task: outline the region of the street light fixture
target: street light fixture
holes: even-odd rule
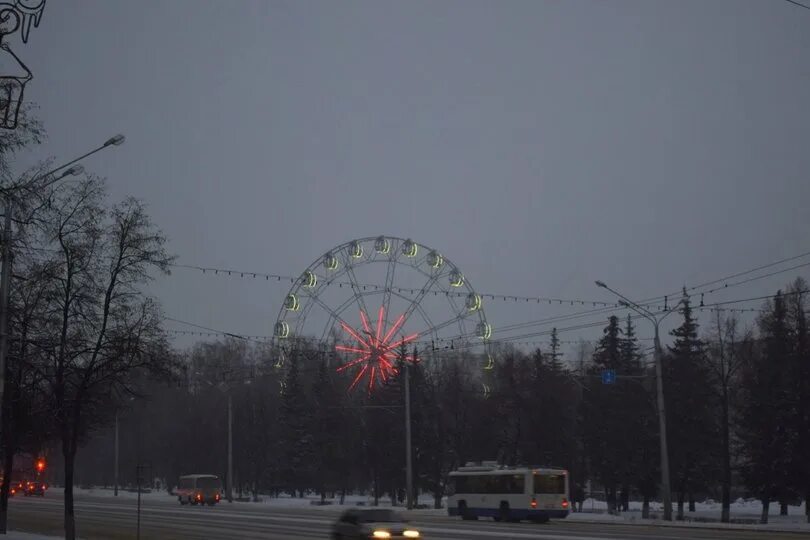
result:
[[[81,165],[74,165],[69,168],[65,170],[62,176],[69,176],[67,175],[77,176],[82,174],[85,172],[85,168]]]
[[[106,141],[105,142],[103,146],[106,147],[111,145],[118,146],[119,146],[124,143],[125,139],[125,136],[121,134],[117,134]]]
[[[656,370],[658,417],[659,416],[660,461],[661,475],[661,485],[664,510],[664,520],[672,521],[671,491],[666,421],[665,402],[663,390],[663,353],[660,342],[659,333],[659,325],[665,317],[676,310],[684,301],[683,299],[664,315],[658,317],[646,308],[634,302],[598,279],[595,283],[598,287],[606,289],[616,295],[619,299],[619,305],[631,309],[651,322],[654,327],[654,351]]]

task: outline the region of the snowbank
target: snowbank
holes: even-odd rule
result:
[[[15,531],[8,531],[7,535],[3,536],[7,540],[54,540],[62,537],[52,536],[47,536],[35,534],[19,532]]]

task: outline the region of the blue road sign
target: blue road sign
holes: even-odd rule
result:
[[[602,382],[604,384],[614,384],[616,381],[616,372],[612,368],[607,370],[603,370],[601,374]]]

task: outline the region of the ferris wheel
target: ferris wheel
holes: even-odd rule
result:
[[[353,240],[332,248],[310,265],[294,283],[285,298],[274,326],[273,335],[280,348],[281,364],[285,353],[307,342],[331,349],[346,361],[335,369],[352,373],[349,391],[363,386],[371,391],[397,372],[398,360],[415,361],[414,355],[402,352],[420,350],[419,358],[432,357],[437,351],[458,350],[473,358],[483,358],[490,369],[492,361],[488,353],[492,329],[486,318],[481,296],[477,294],[459,268],[437,250],[411,240],[387,236],[378,236]]]

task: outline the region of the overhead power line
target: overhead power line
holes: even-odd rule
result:
[[[810,10],[810,5],[808,5],[801,3],[796,0],[784,0],[794,5]]]
[[[587,305],[609,307],[618,307],[619,303],[593,300],[534,296],[507,295],[479,292],[475,292],[483,299],[500,300],[510,302],[539,303],[576,306],[577,305],[583,306]],[[172,264],[171,266],[178,268],[198,270],[204,274],[219,276],[244,278],[280,282],[285,282],[293,284],[301,278],[286,275],[239,270],[225,268],[207,267],[184,264]],[[366,290],[384,291],[387,286],[374,283],[362,283],[354,284],[349,281],[336,281],[332,283],[342,287],[349,287],[356,286]],[[409,293],[416,296],[422,290],[417,287],[394,287],[390,288],[399,293]],[[435,290],[435,294],[449,297],[464,298],[469,293],[463,292],[445,291]]]
[[[705,300],[705,296],[710,294],[809,266],[810,261],[733,282],[728,281],[810,256],[810,250],[799,254],[695,285],[686,287],[686,291],[691,294],[701,294],[701,305]],[[543,296],[506,295],[481,292],[475,292],[484,299],[497,300],[515,303],[542,303],[550,305],[589,306],[596,308],[617,308],[622,307],[616,302],[607,302],[589,299],[562,298]],[[184,264],[172,264],[173,267],[200,271],[204,274],[255,279],[264,278],[265,281],[287,282],[293,285],[299,278],[287,275]],[[667,294],[642,299],[637,302],[644,307],[658,309],[667,308],[668,298],[681,294],[682,289]],[[366,283],[353,285],[367,289],[378,291],[385,291],[385,285]],[[420,293],[420,289],[408,287],[391,287],[400,294],[409,293],[414,295]],[[435,295],[440,293],[445,296],[463,298],[468,293],[448,291],[434,291]],[[352,282],[333,282],[340,287],[352,287]],[[655,305],[663,301],[663,306]],[[721,286],[711,287],[720,284]]]

